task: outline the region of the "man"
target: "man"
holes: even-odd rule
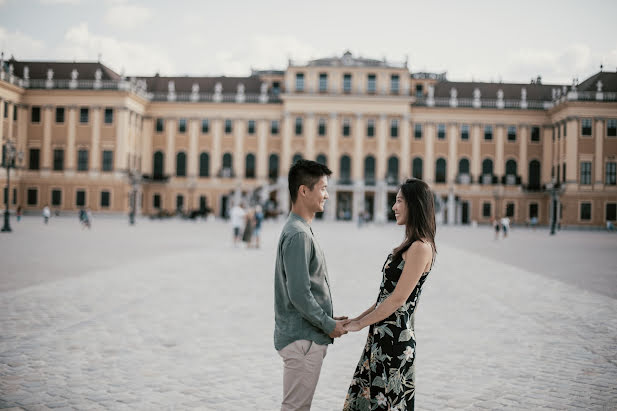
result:
[[[242,227],[244,226],[245,218],[246,213],[242,204],[239,207],[236,203],[230,210],[230,216],[231,224],[233,229],[234,241],[234,246],[237,247],[242,238],[241,234],[242,232]]]
[[[284,362],[284,381],[282,410],[309,410],[311,405],[323,361],[329,344],[336,338],[347,333],[343,327],[348,322],[347,317],[334,317],[326,265],[324,255],[314,236],[310,225],[316,212],[323,212],[325,202],[328,198],[327,188],[328,178],[332,172],[325,166],[313,161],[299,160],[290,168],[288,182],[292,205],[292,210],[281,233],[278,245],[275,273],[275,318],[274,345]]]

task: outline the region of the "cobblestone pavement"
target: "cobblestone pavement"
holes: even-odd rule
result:
[[[280,406],[283,366],[272,345],[274,252],[281,223],[268,223],[264,228],[262,249],[252,250],[231,247],[230,227],[218,222],[155,221],[139,220],[137,227],[127,227],[125,220],[96,218],[92,231],[82,231],[73,219],[54,218],[48,227],[38,219],[25,218],[11,234],[0,237],[0,408],[35,410],[59,409],[218,410],[275,410]],[[617,240],[602,233],[563,232],[549,240],[545,231],[513,231],[507,242],[495,242],[489,229],[439,228],[438,259],[423,292],[416,318],[417,354],[417,408],[426,410],[475,409],[617,409],[617,299],[556,276],[525,261],[535,255],[524,251],[542,244],[548,257],[569,252],[595,256],[580,276],[595,282],[595,273],[610,273],[617,249]],[[336,315],[355,315],[373,303],[378,291],[381,265],[390,249],[402,238],[401,228],[392,225],[358,228],[352,224],[315,222],[314,228],[328,259]],[[366,330],[340,338],[329,349],[313,404],[313,410],[340,410],[366,337]],[[511,262],[494,250],[505,246],[521,257]],[[563,266],[564,273],[575,271],[571,266]],[[601,280],[612,286],[605,275]]]

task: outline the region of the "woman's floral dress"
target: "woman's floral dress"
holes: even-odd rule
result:
[[[370,326],[366,344],[350,385],[343,410],[413,410],[415,393],[414,376],[415,342],[414,327],[414,314],[423,285],[431,269],[423,274],[404,305],[387,318]],[[383,277],[377,302],[378,307],[394,290],[401,275],[405,262],[400,256],[393,260],[390,253],[382,269]]]

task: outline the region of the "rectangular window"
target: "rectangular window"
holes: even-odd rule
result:
[[[616,185],[617,183],[617,163],[615,162],[607,162],[606,164],[605,177],[605,184],[608,185]]]
[[[255,134],[255,120],[248,120],[248,134],[251,135]]]
[[[584,221],[588,221],[591,220],[591,203],[589,202],[582,202],[580,206],[580,220]]]
[[[87,171],[88,169],[88,150],[83,149],[78,151],[78,166],[77,170],[80,171]]]
[[[328,78],[326,73],[320,73],[319,76],[319,91],[322,92],[326,92],[328,89]]]
[[[156,132],[158,132],[159,133],[164,131],[164,119],[162,118],[157,118],[156,121]]]
[[[80,123],[83,124],[87,124],[89,121],[89,109],[86,107],[81,107],[80,110]]]
[[[399,79],[399,75],[393,75],[395,74],[391,75],[391,93],[394,94],[398,94],[399,92],[400,83]]]
[[[59,124],[61,124],[65,122],[65,108],[63,107],[56,107],[55,112],[55,122]]]
[[[321,136],[325,136],[326,134],[326,121],[324,118],[320,118],[319,120],[318,127],[318,135]]]
[[[76,203],[75,203],[77,207],[84,207],[86,204],[86,194],[85,190],[77,190],[76,193]]]
[[[605,220],[608,221],[613,221],[617,220],[617,203],[607,203],[606,206],[606,215]]]
[[[414,127],[414,138],[417,139],[421,139],[422,137],[422,125],[420,124],[415,124]]]
[[[513,219],[515,212],[515,204],[513,203],[507,203],[506,206],[506,216],[508,217],[512,217]]]
[[[530,219],[535,217],[536,219],[538,216],[538,203],[530,203],[529,206],[529,217]]]
[[[368,77],[367,92],[370,93],[375,93],[376,91],[376,75],[374,74],[369,74]]]
[[[415,93],[416,97],[422,97],[423,95],[423,85],[421,84],[417,84],[415,88]]]
[[[390,137],[395,138],[399,137],[398,136],[399,122],[397,119],[393,119],[391,120],[390,133]]]
[[[232,131],[232,120],[230,119],[226,119],[224,129],[226,134],[230,134]]]
[[[531,129],[531,141],[534,142],[539,142],[540,140],[540,128],[536,126],[533,126]]]
[[[40,149],[36,148],[34,148],[29,150],[29,170],[39,170],[40,166],[39,162],[40,156]]]
[[[512,142],[516,141],[516,127],[514,126],[508,126],[507,131],[507,141]]]
[[[483,205],[483,217],[491,217],[491,203],[487,202],[484,202]]]
[[[464,123],[461,127],[461,140],[469,140],[469,125],[465,124]]]
[[[369,119],[367,122],[367,137],[374,137],[375,133],[375,122],[373,119]]]
[[[346,93],[350,93],[352,90],[352,75],[350,74],[344,74],[343,79],[343,91]]]
[[[491,141],[493,138],[493,131],[492,126],[488,125],[486,125],[484,129],[484,140],[487,141]]]
[[[581,135],[586,136],[591,136],[592,134],[592,120],[590,119],[582,119],[581,124]]]
[[[58,189],[54,189],[53,191],[52,189],[51,195],[52,199],[51,200],[51,205],[54,206],[61,206],[62,200],[62,191]]]
[[[276,81],[272,83],[272,94],[276,96],[278,96],[280,93],[280,82]]]
[[[34,123],[40,123],[41,109],[41,107],[39,106],[32,106],[31,111],[31,122]]]
[[[181,118],[178,123],[178,132],[181,133],[185,133],[187,124],[186,119],[182,118]]]
[[[445,124],[438,124],[438,136],[437,134],[438,139],[442,140],[445,139],[446,133],[445,128]]]
[[[566,137],[567,137],[567,124],[563,124],[563,136]],[[561,127],[558,127],[559,132],[561,133]],[[561,135],[560,133],[559,136]]]
[[[617,136],[617,119],[608,119],[607,122],[607,136],[609,137],[613,137]]]
[[[184,201],[184,196],[182,195],[177,195],[176,198],[176,208],[177,210],[181,210],[183,209]]]
[[[296,73],[296,90],[297,92],[301,92],[304,91],[304,74],[302,73]]]
[[[5,101],[4,104],[4,118],[8,118],[8,108],[9,106],[7,101]]]
[[[102,153],[102,171],[107,172],[109,172],[113,170],[113,151],[109,150],[104,150]]]
[[[63,171],[64,167],[64,150],[62,149],[54,149],[53,154],[53,171]]]
[[[303,127],[303,122],[301,117],[297,117],[295,120],[295,135],[298,136],[302,135]]]
[[[101,208],[108,208],[110,205],[110,192],[108,191],[101,191],[101,193],[100,204]]]
[[[279,121],[277,120],[272,120],[271,123],[271,134],[274,135],[278,135],[279,133]]]
[[[112,124],[113,122],[113,112],[114,114],[113,108],[105,108],[104,113],[104,123],[107,124]]]
[[[349,136],[350,134],[350,120],[348,119],[344,119],[343,122],[342,130],[343,136]]]
[[[13,121],[17,121],[18,111],[18,107],[14,105],[13,108]]]
[[[202,119],[202,123],[201,128],[202,133],[204,133],[204,134],[209,132],[209,120],[207,119]]]
[[[161,196],[158,194],[154,194],[153,199],[153,208],[158,209],[162,208],[161,207]]]
[[[591,167],[592,163],[590,162],[581,162],[580,177],[580,184],[584,184],[586,185],[591,184]]]
[[[27,204],[30,206],[36,206],[38,203],[38,189],[36,188],[29,188],[27,191]]]

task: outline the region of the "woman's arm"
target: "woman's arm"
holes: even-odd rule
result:
[[[427,264],[432,258],[432,249],[430,245],[416,240],[405,253],[404,256],[406,262],[399,280],[394,292],[375,309],[369,312],[365,312],[361,317],[353,320],[344,327],[349,331],[359,331],[365,327],[386,319],[404,304],[411,294],[424,271]]]
[[[352,321],[357,321],[363,318],[368,314],[370,313],[375,309],[376,303],[374,304],[361,314],[351,320]]]

